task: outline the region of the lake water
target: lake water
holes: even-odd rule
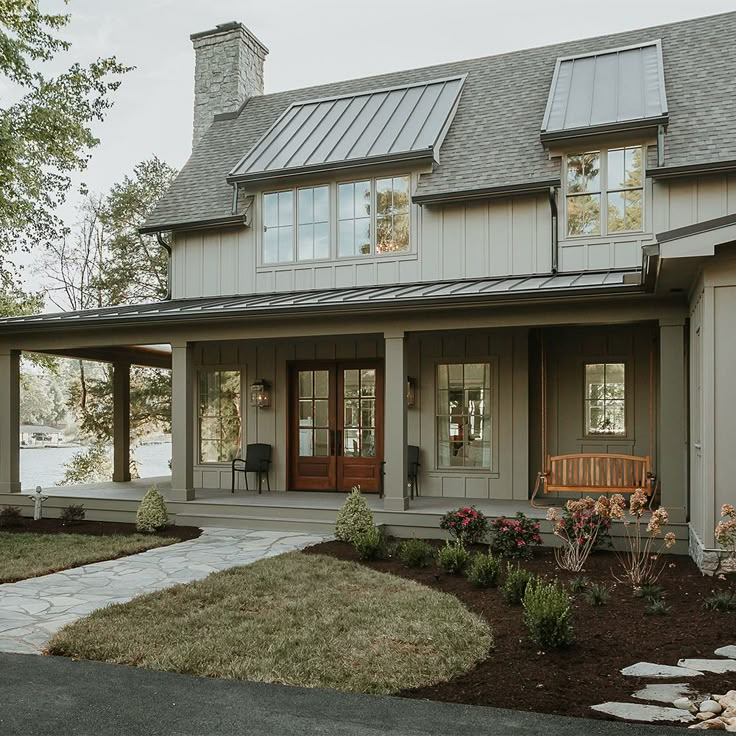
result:
[[[85,449],[80,447],[48,447],[44,448],[21,448],[20,467],[21,483],[23,490],[34,489],[38,484],[43,488],[56,485],[63,476],[64,472],[64,464],[76,453]],[[138,464],[140,477],[151,477],[164,476],[170,473],[168,463],[171,457],[171,442],[139,446],[133,451]]]

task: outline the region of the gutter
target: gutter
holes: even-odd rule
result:
[[[172,278],[172,249],[170,245],[163,237],[162,232],[158,231],[156,233],[156,237],[158,244],[167,252],[167,290],[165,300],[170,300],[172,295],[172,288],[171,284]]]
[[[585,138],[618,133],[656,129],[660,126],[667,126],[669,119],[668,114],[654,117],[587,127],[556,130],[552,131],[542,130],[540,134],[540,140],[545,144],[579,138]]]
[[[415,204],[424,205],[430,205],[452,203],[462,201],[484,199],[517,195],[547,193],[550,187],[558,187],[562,184],[559,177],[535,182],[476,189],[455,191],[413,196],[412,200]]]
[[[248,226],[247,215],[240,214],[217,218],[204,220],[197,220],[172,224],[160,224],[140,227],[137,231],[141,234],[155,234],[161,232],[178,232],[198,230],[225,227],[231,227]]]
[[[651,169],[647,169],[646,176],[655,179],[664,179],[685,176],[695,176],[705,174],[720,173],[736,171],[736,160],[729,160],[727,161],[718,161],[677,166],[660,166]]]

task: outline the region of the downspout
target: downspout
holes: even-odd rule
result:
[[[162,236],[161,232],[157,232],[156,237],[158,244],[163,248],[164,248],[167,254],[167,292],[165,298],[166,300],[170,300],[172,296],[171,278],[172,272],[172,249],[170,245]]]
[[[551,214],[551,270],[552,274],[558,273],[558,211],[556,197],[556,187],[549,187],[549,199]]]

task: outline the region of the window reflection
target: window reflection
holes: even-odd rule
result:
[[[625,435],[626,431],[625,414],[626,391],[625,386],[625,363],[587,363],[585,367],[585,430],[588,435]]]
[[[297,254],[298,260],[306,260],[323,259],[329,257],[329,186],[324,186],[310,188],[306,188],[298,190],[298,217]]]
[[[198,408],[199,463],[217,463],[228,462],[240,454],[241,444],[241,380],[239,371],[223,371],[215,370],[199,372]]]

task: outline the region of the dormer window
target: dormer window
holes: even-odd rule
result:
[[[567,155],[565,161],[566,231],[568,237],[592,236],[641,231],[643,227],[643,150],[641,146],[592,151]]]

